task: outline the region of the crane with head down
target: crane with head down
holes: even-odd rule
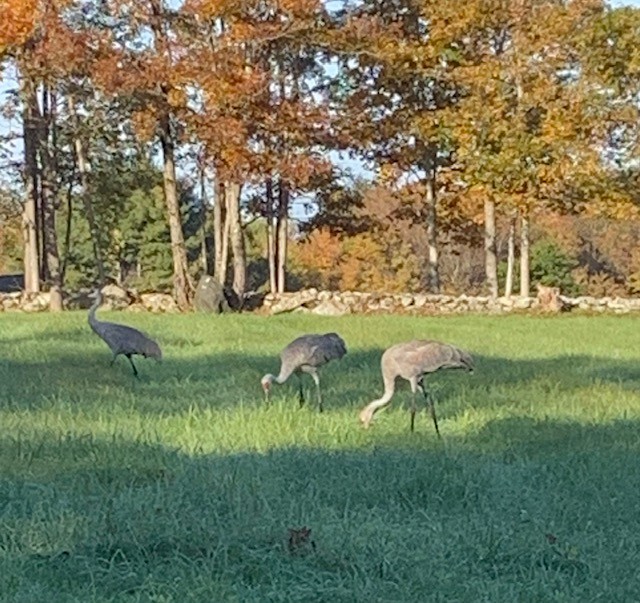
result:
[[[452,345],[431,340],[414,340],[390,346],[383,354],[381,360],[381,368],[384,384],[384,392],[382,397],[373,401],[361,410],[359,417],[365,428],[369,427],[375,413],[382,408],[389,404],[394,393],[396,380],[399,377],[409,381],[412,393],[411,416],[410,430],[414,431],[416,408],[416,393],[420,390],[429,406],[430,412],[438,437],[440,437],[433,396],[426,388],[424,384],[425,376],[441,370],[458,369],[473,372],[474,366],[472,357],[466,352]]]
[[[334,359],[340,359],[348,352],[344,341],[337,333],[329,333],[325,334],[310,334],[299,337],[286,346],[280,354],[281,366],[278,376],[267,374],[260,380],[265,394],[265,398],[268,402],[272,383],[283,384],[293,373],[298,377],[300,406],[304,405],[304,395],[302,387],[301,374],[305,373],[310,374],[316,384],[319,410],[323,412],[323,406],[318,369]]]

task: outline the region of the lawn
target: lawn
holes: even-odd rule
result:
[[[137,360],[142,378],[135,380],[124,357],[111,368],[108,348],[89,330],[84,312],[59,315],[0,314],[0,601],[29,603],[68,601],[245,602],[548,602],[640,601],[640,320],[629,317],[364,317],[155,316],[143,314],[102,313],[100,317],[141,327],[157,338],[164,350],[164,362]],[[476,358],[477,372],[440,374],[431,378],[443,439],[438,441],[427,412],[420,412],[415,433],[409,433],[408,386],[402,383],[389,409],[379,414],[368,432],[357,424],[358,409],[381,393],[379,358],[385,346],[414,337],[438,338],[468,349]],[[299,409],[295,380],[275,388],[271,407],[265,407],[259,381],[264,372],[278,372],[278,351],[299,333],[337,331],[346,339],[349,355],[322,371],[325,413],[317,413],[311,379],[304,377],[309,404]],[[288,548],[289,529],[311,528],[310,541]]]

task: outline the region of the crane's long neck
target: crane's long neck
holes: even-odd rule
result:
[[[88,317],[88,321],[91,327],[94,328],[101,323],[96,316],[96,312],[102,302],[102,296],[99,292],[96,299],[91,307],[90,306]]]
[[[282,367],[278,375],[270,375],[270,380],[275,383],[282,384],[288,380],[292,373],[293,372],[286,367]]]
[[[384,375],[384,392],[382,397],[371,402],[360,412],[360,419],[367,428],[375,413],[390,402],[395,390],[395,377]]]
[[[376,409],[388,404],[392,397],[394,393],[395,389],[395,377],[384,377],[384,393],[380,399],[373,401],[377,404]]]

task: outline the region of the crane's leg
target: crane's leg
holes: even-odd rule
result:
[[[416,390],[412,385],[412,400],[410,412],[411,419],[410,420],[410,431],[414,433],[416,411],[417,407],[416,402]]]
[[[320,383],[319,376],[317,372],[312,372],[310,373],[316,385],[318,401],[319,412],[322,413],[323,411],[323,404],[321,391],[320,387]]]
[[[430,412],[434,425],[436,432],[438,437],[441,438],[437,419],[435,409],[434,399],[431,393],[427,391],[422,380],[418,384],[429,407]]]
[[[128,359],[132,367],[134,376],[137,378],[139,378],[139,374],[130,354],[125,355]]]
[[[296,374],[298,380],[299,392],[299,405],[301,409],[305,402],[305,401],[301,376],[302,375],[298,372],[294,373]]]

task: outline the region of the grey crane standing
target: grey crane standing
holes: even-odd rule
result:
[[[426,375],[447,369],[461,369],[473,372],[474,366],[472,357],[466,352],[452,345],[431,340],[413,340],[408,342],[400,343],[392,346],[383,353],[381,360],[381,367],[384,383],[384,393],[382,397],[369,403],[360,413],[359,417],[365,428],[369,427],[375,413],[389,403],[394,393],[396,379],[400,377],[409,381],[412,393],[411,418],[411,431],[414,431],[416,408],[416,393],[419,388],[429,406],[430,412],[438,438],[440,435],[433,397],[425,388],[424,379]]]
[[[138,372],[132,358],[133,354],[153,358],[159,361],[162,357],[161,349],[156,342],[135,328],[119,324],[101,321],[96,318],[96,312],[102,302],[102,295],[99,289],[95,294],[95,300],[89,311],[88,322],[92,329],[109,347],[113,355],[111,366],[115,361],[118,355],[124,355],[130,362],[135,377],[138,377]]]
[[[337,333],[329,333],[325,334],[312,334],[304,335],[294,340],[283,349],[280,355],[281,361],[281,366],[279,375],[266,374],[261,380],[261,384],[265,393],[265,400],[269,400],[270,387],[273,382],[280,384],[284,383],[294,372],[298,378],[299,386],[299,396],[300,406],[304,405],[304,397],[301,378],[301,373],[310,374],[316,384],[318,400],[319,412],[323,412],[323,407],[318,369],[322,366],[334,359],[341,359],[347,352],[344,340]]]

